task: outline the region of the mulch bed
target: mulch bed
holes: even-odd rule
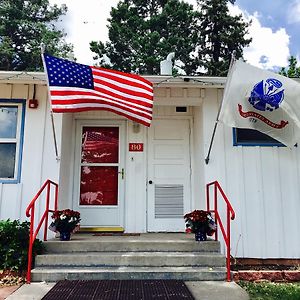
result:
[[[55,300],[60,299],[85,300],[151,300],[195,300],[183,281],[177,280],[73,280],[75,281],[64,280],[57,283],[41,300]]]
[[[25,282],[25,273],[16,272],[9,270],[0,270],[0,287],[6,286],[10,286],[19,285]]]

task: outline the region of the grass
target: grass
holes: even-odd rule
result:
[[[251,300],[300,300],[300,282],[296,283],[284,283],[262,282],[258,283],[248,282],[239,282],[238,284],[248,292]]]

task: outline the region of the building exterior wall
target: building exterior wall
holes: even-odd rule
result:
[[[37,109],[32,109],[28,108],[28,99],[32,97],[33,91],[33,84],[9,84],[5,83],[0,85],[0,98],[4,99],[8,102],[12,99],[24,99],[26,102],[23,145],[22,153],[20,182],[16,183],[0,183],[0,219],[25,219],[25,211],[27,206],[36,193],[47,178],[51,178],[53,180],[57,180],[59,176],[59,164],[56,160],[54,151],[52,130],[49,109],[49,105],[47,100],[47,89],[45,85],[36,85],[36,97],[39,101],[39,105]],[[60,116],[55,116],[58,136],[60,136]],[[42,208],[37,203],[36,209],[37,215]]]
[[[236,257],[279,258],[299,258],[300,241],[299,237],[300,221],[298,214],[300,210],[300,159],[299,146],[292,149],[284,147],[255,147],[233,146],[232,129],[219,123],[208,165],[204,162],[209,146],[211,136],[223,91],[218,87],[193,86],[189,89],[189,83],[183,83],[178,87],[155,86],[154,122],[158,119],[189,118],[191,126],[191,208],[205,209],[205,184],[211,181],[218,180],[229,198],[236,213],[236,218],[232,223],[232,235],[231,254]],[[54,114],[58,146],[59,160],[55,155],[46,84],[42,82],[36,83],[36,98],[40,101],[37,109],[28,109],[28,100],[33,96],[33,81],[14,83],[0,83],[0,99],[26,99],[26,106],[21,177],[19,183],[0,183],[0,219],[25,219],[25,209],[47,177],[60,183],[59,208],[71,207],[74,196],[74,182],[75,136],[76,120],[109,120],[120,119],[120,117],[108,112],[95,111],[75,114]],[[147,232],[148,129],[141,125],[137,133],[133,128],[133,122],[126,120],[126,128],[125,147],[135,142],[144,144],[144,152],[129,152],[126,148],[125,167],[125,228],[127,232]],[[187,112],[180,115],[174,111],[176,106],[187,106]],[[224,216],[225,208],[221,203],[219,208]],[[37,206],[37,211],[41,214],[44,208]]]
[[[205,172],[205,182],[218,180],[229,198],[236,213],[236,218],[232,223],[232,236],[231,252],[234,257],[281,258],[300,258],[300,241],[299,237],[300,221],[298,214],[300,210],[299,192],[300,172],[300,152],[298,146],[291,149],[284,147],[257,147],[233,146],[232,129],[219,123],[208,166],[204,164]],[[204,152],[207,153],[214,122],[213,116],[216,116],[223,91],[219,91],[219,95],[212,101],[205,101],[203,108],[203,118]]]

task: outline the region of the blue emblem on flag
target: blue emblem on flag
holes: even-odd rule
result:
[[[269,78],[261,81],[254,86],[250,96],[248,100],[252,106],[258,110],[263,111],[271,111],[278,109],[280,105],[284,98],[284,89],[282,88],[283,84],[278,80],[273,78]]]

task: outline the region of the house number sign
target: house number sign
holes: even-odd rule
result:
[[[143,143],[129,143],[129,151],[134,152],[143,152]]]

